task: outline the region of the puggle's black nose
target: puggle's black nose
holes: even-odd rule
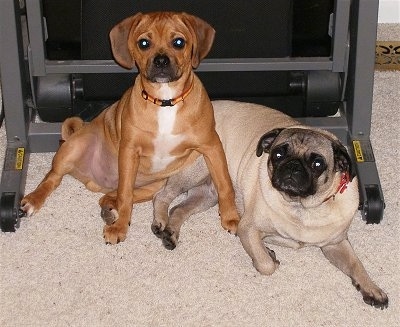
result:
[[[168,56],[164,55],[158,55],[154,58],[153,62],[156,67],[159,68],[167,67],[170,63]]]

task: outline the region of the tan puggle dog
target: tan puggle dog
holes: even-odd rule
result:
[[[62,137],[64,141],[55,155],[50,171],[36,189],[22,199],[21,208],[29,216],[38,211],[52,191],[59,185],[63,176],[69,174],[81,181],[91,191],[108,193],[100,199],[102,216],[106,223],[104,230],[105,242],[113,244],[125,240],[131,217],[133,203],[151,200],[155,192],[163,186],[167,178],[195,160],[202,153],[219,194],[219,206],[222,227],[236,234],[239,218],[235,205],[233,188],[229,175],[225,156],[219,137],[216,132],[212,105],[205,89],[193,70],[208,53],[213,43],[215,32],[211,26],[199,18],[183,13],[157,12],[146,14],[139,13],[122,21],[111,30],[110,35],[113,54],[119,65],[131,69],[135,64],[140,72],[133,86],[126,91],[120,100],[106,109],[90,123],[85,123],[77,117],[65,121],[62,127]],[[158,234],[164,229],[163,225],[153,226],[153,231]]]
[[[266,244],[280,245],[297,249],[307,246],[316,246],[320,248],[327,259],[352,279],[353,283],[360,291],[366,303],[381,308],[388,307],[388,297],[371,279],[352,248],[347,236],[348,229],[359,204],[358,186],[350,156],[345,148],[334,135],[326,131],[305,126],[280,112],[259,105],[228,101],[213,101],[217,130],[224,146],[230,172],[236,192],[237,204],[241,217],[238,229],[238,235],[244,248],[251,258],[254,266],[261,274],[270,275],[280,266],[274,252],[268,248]],[[204,161],[200,158],[195,163],[170,178],[164,188],[154,198],[154,220],[167,225],[161,236],[165,247],[172,249],[176,246],[182,224],[192,214],[203,211],[217,203],[217,197]],[[179,194],[187,192],[186,196],[167,213],[171,203]]]

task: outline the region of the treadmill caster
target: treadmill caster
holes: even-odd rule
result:
[[[381,188],[379,176],[371,143],[369,139],[355,139],[351,141],[354,152],[354,156],[359,184],[360,204],[359,208],[362,212],[362,219],[368,224],[379,224],[383,218],[383,214],[385,207],[383,192]]]
[[[12,192],[5,192],[1,194],[0,205],[0,227],[2,232],[15,232],[17,227],[18,229],[20,225],[20,218],[24,216],[25,213],[21,210],[16,208],[19,204],[15,202],[15,198],[16,194]]]
[[[364,195],[364,201],[360,205],[360,210],[362,210],[363,218],[367,224],[377,224],[381,221],[383,216],[383,212],[385,208],[385,204],[379,188],[375,183],[370,185],[365,185],[364,190],[361,190]]]

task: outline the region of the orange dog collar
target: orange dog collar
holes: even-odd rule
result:
[[[144,89],[142,85],[142,91],[141,96],[142,94],[143,99],[151,102],[157,105],[162,107],[171,106],[171,107],[182,101],[186,98],[193,88],[194,84],[193,80],[189,88],[181,95],[175,98],[166,100],[155,98],[150,95]]]

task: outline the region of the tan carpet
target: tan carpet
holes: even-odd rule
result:
[[[102,237],[102,223],[97,202],[100,195],[89,192],[79,183],[68,176],[38,214],[31,219],[24,219],[17,233],[0,233],[0,326],[314,326],[379,326],[392,327],[399,326],[400,301],[399,296],[399,184],[400,72],[376,72],[372,127],[372,140],[387,207],[384,219],[380,225],[366,225],[358,214],[355,218],[349,236],[358,255],[373,279],[388,293],[390,300],[389,309],[382,311],[365,305],[349,279],[329,263],[317,248],[309,248],[296,251],[278,247],[273,248],[282,264],[271,277],[260,276],[255,270],[237,238],[224,232],[220,226],[216,208],[194,217],[184,225],[178,247],[173,251],[166,251],[151,231],[152,209],[150,203],[136,205],[127,241],[115,246],[105,246]],[[32,154],[26,191],[30,191],[37,185],[49,168],[52,154]],[[400,25],[380,26],[380,40],[389,40],[393,35],[388,30],[399,36]],[[2,163],[5,146],[5,132],[3,127],[0,131],[0,159]]]

